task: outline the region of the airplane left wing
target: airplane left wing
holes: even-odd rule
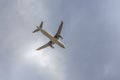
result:
[[[35,50],[39,50],[47,47],[50,46],[50,42],[47,43],[39,48]]]

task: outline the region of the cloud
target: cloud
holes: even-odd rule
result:
[[[14,1],[0,1],[1,5],[0,12],[0,45],[0,72],[0,79],[3,80],[27,80],[25,79],[34,80],[32,79],[38,80],[42,79],[43,80],[96,80],[114,80],[112,79],[118,80],[120,79],[119,74],[119,65],[119,56],[120,49],[119,51],[120,46],[119,29],[120,24],[119,23],[119,0],[108,0],[104,1],[104,0],[99,1],[93,0],[90,1],[86,0],[72,0],[68,1],[58,0],[54,0],[50,1],[46,0],[18,0]],[[45,43],[49,40],[41,34],[33,34],[31,33],[40,22],[44,20],[44,29],[49,31],[49,32],[54,34],[58,27],[61,20],[65,21],[62,33],[64,37],[63,41],[66,45],[66,49],[62,49],[55,45],[56,49],[52,50],[49,48],[37,52],[35,49],[39,47]]]
[[[21,0],[17,0],[9,3],[7,3],[12,5],[7,8],[2,12],[2,16],[1,22],[2,20],[3,19],[6,23],[7,21],[7,24],[3,22],[1,25],[3,26],[3,25],[5,26],[2,30],[3,35],[0,36],[2,37],[1,44],[3,46],[0,46],[2,48],[1,59],[1,65],[0,69],[3,75],[3,76],[0,77],[0,79],[5,80],[17,80],[24,80],[28,79],[31,80],[35,79],[37,80],[41,79],[54,80],[65,80],[64,64],[64,58],[62,58],[62,55],[60,55],[59,56],[59,52],[57,51],[50,52],[49,49],[45,51],[44,50],[39,52],[35,51],[36,48],[43,44],[44,41],[48,41],[47,39],[39,41],[34,41],[34,37],[31,36],[37,36],[33,34],[32,35],[33,26],[35,26],[41,22],[39,21],[46,20],[50,16],[49,12],[46,11],[48,11],[43,2],[44,1],[32,0],[25,0],[27,1]],[[58,59],[63,59],[63,60],[59,61]],[[8,13],[9,11],[9,15]],[[35,45],[36,44],[38,45]],[[59,67],[60,66],[62,67]]]
[[[35,77],[37,73],[38,76],[42,76],[40,77],[44,79],[57,80],[55,79],[60,80],[65,80],[65,73],[64,68],[65,68],[64,64],[64,60],[60,61],[57,59],[62,59],[62,57],[63,56],[58,53],[60,52],[53,51],[49,52],[51,51],[48,52],[48,51],[49,50],[45,51],[44,50],[40,52],[39,51],[35,51],[35,49],[34,51],[35,45],[33,47],[33,44],[29,45],[28,43],[27,48],[26,46],[24,51],[24,49],[20,49],[23,50],[23,54],[18,57],[17,61],[14,61],[14,64],[11,71],[12,73],[12,77],[16,79],[17,77],[17,79],[20,78],[20,80],[22,75],[24,72],[27,74],[25,74],[24,73],[23,80],[24,78],[25,80],[25,75],[27,76],[26,78],[29,79],[30,78],[27,78],[29,76],[29,74],[33,75],[31,77],[31,78]],[[31,69],[30,72],[33,71],[34,71],[33,73],[26,73],[26,71],[30,70],[29,69]],[[27,70],[26,68],[27,66],[28,68]],[[21,75],[21,71],[22,69],[22,73]],[[15,75],[18,77],[13,76]],[[61,66],[61,68],[58,67]],[[20,52],[19,50],[18,52]],[[59,57],[60,55],[61,57]]]

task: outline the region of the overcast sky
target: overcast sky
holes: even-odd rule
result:
[[[0,0],[0,80],[120,80],[120,0]],[[41,21],[44,21],[43,28],[44,29],[53,35],[55,34],[61,21],[65,22],[64,23],[63,28],[61,35],[65,38],[63,40],[59,39],[65,44],[65,49],[60,48],[59,46],[55,45],[55,50],[49,47],[39,51],[34,50],[43,45],[49,41],[49,39],[39,32],[34,34],[33,35],[32,31],[37,28],[35,26],[39,25]]]

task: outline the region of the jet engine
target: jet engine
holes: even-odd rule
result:
[[[62,39],[64,38],[60,35],[57,36],[60,37]]]
[[[54,49],[54,46],[50,44],[50,47]]]

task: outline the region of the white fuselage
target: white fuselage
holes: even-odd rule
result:
[[[47,32],[41,28],[40,30],[41,32],[42,33],[47,37],[54,43],[55,43],[61,47],[64,48],[66,47],[59,41],[58,40],[58,39],[52,36]]]

